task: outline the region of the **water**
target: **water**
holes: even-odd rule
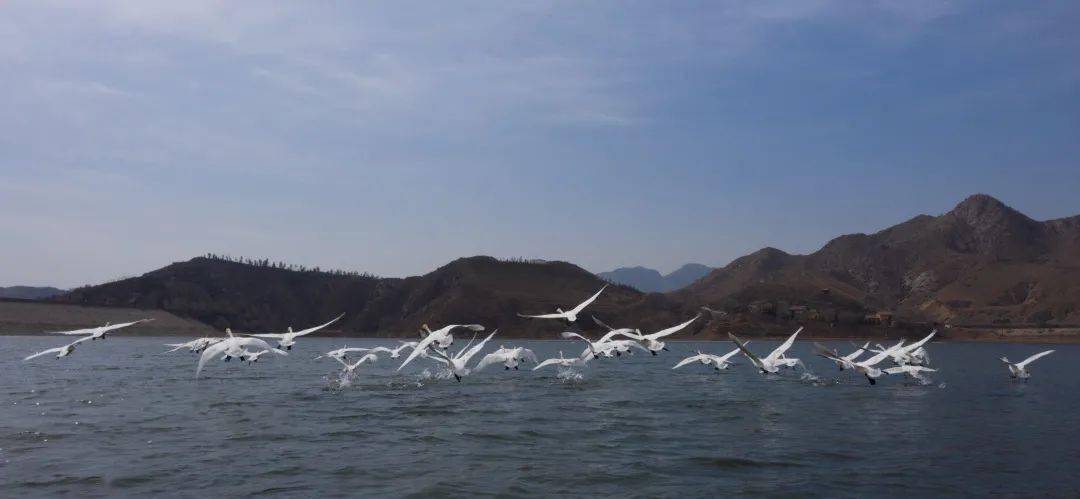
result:
[[[26,354],[63,343],[63,338],[0,337],[0,490],[3,496],[114,495],[237,496],[260,494],[286,496],[528,496],[575,495],[666,496],[745,495],[858,496],[1007,494],[1011,495],[1078,495],[1080,378],[1067,369],[1080,354],[1078,345],[1055,346],[1058,352],[1034,364],[1030,383],[1011,381],[997,357],[1023,358],[1042,346],[935,342],[930,349],[939,371],[925,387],[891,376],[874,387],[811,354],[811,344],[800,342],[792,349],[820,379],[801,379],[798,373],[763,377],[744,364],[721,374],[698,364],[671,371],[673,363],[697,349],[719,353],[730,350],[729,343],[673,343],[664,355],[606,359],[574,372],[487,370],[458,381],[420,375],[434,363],[420,359],[403,374],[395,374],[396,360],[363,367],[350,386],[340,387],[337,363],[314,355],[342,345],[342,340],[303,338],[288,358],[265,358],[253,366],[212,362],[198,382],[194,378],[195,355],[186,352],[162,353],[166,338],[117,338],[85,345],[62,361],[48,356],[23,363]],[[526,342],[543,358],[581,347],[564,342]],[[350,347],[392,341],[348,340]],[[768,350],[774,343],[754,340],[754,350]]]

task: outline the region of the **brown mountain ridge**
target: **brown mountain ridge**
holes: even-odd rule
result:
[[[611,285],[572,329],[598,330],[587,315],[594,314],[617,327],[632,326],[650,330],[681,322],[706,308],[713,310],[687,332],[702,337],[725,337],[727,330],[746,334],[783,333],[805,324],[808,336],[856,336],[923,329],[939,324],[1004,328],[1080,325],[1080,216],[1040,222],[1031,219],[988,195],[974,195],[940,216],[921,215],[877,233],[842,235],[809,255],[792,255],[774,248],[762,249],[715,270],[684,289],[666,294],[642,293],[628,286]],[[336,328],[346,334],[381,336],[413,336],[420,324],[477,323],[500,328],[500,336],[553,338],[568,325],[551,321],[530,321],[517,317],[516,313],[543,313],[574,306],[606,283],[577,265],[564,262],[511,261],[481,256],[457,259],[423,276],[392,278],[283,268],[204,257],[178,262],[135,278],[77,289],[52,299],[67,304],[158,308],[220,328],[264,331],[318,323],[343,311],[347,316]]]
[[[1041,222],[1035,221],[990,196],[979,194],[965,199],[952,210],[938,217],[923,215],[873,234],[855,234],[838,237],[810,255],[791,255],[770,247],[736,260],[673,295],[678,301],[711,305],[736,313],[753,306],[787,310],[796,306],[796,314],[816,311],[829,315],[829,322],[857,322],[859,314],[885,312],[881,317],[898,322],[934,322],[955,325],[1074,325],[1080,323],[1080,216]]]

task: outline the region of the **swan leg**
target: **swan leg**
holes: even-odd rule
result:
[[[657,352],[655,351],[650,351],[653,356],[656,356],[657,354]]]

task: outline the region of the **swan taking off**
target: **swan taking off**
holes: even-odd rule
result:
[[[550,365],[555,365],[566,368],[578,366],[584,366],[592,356],[587,355],[571,358],[564,357],[563,351],[559,350],[559,357],[546,359],[535,366],[532,370],[534,371]]]
[[[231,330],[225,329],[229,337],[217,343],[206,348],[202,353],[197,365],[196,378],[198,378],[204,366],[210,359],[224,353],[223,360],[228,361],[234,357],[238,357],[241,361],[245,360],[248,353],[248,348],[264,350],[269,350],[280,355],[289,355],[284,351],[273,347],[265,341],[261,339],[252,337],[241,337],[233,336]]]
[[[295,332],[289,326],[286,333],[268,333],[252,334],[248,336],[263,338],[274,338],[278,339],[278,348],[282,348],[286,350],[291,350],[292,346],[296,344],[296,338],[306,335],[324,328],[341,319],[344,315],[344,313],[326,323],[321,325]]]
[[[868,350],[870,345],[867,341],[863,346],[859,348],[847,355],[840,357],[835,350],[831,353],[840,358],[836,359],[828,358],[837,364],[838,368],[842,371],[857,358]]]
[[[343,367],[342,372],[348,375],[352,375],[357,368],[366,362],[374,363],[379,359],[374,353],[370,353],[363,356],[353,364],[350,364],[341,359],[334,357]]]
[[[648,351],[634,340],[630,339],[626,340],[613,340],[612,338],[617,335],[624,334],[617,331],[612,331],[606,334],[599,340],[593,341],[577,333],[568,331],[560,334],[564,339],[578,339],[586,343],[586,347],[581,356],[587,356],[591,355],[594,358],[598,358],[602,355],[609,357],[630,351],[630,348],[635,347]]]
[[[399,346],[395,348],[391,348],[383,346],[375,347],[368,350],[369,352],[374,353],[384,352],[389,353],[391,359],[395,359],[399,358],[402,351],[408,348],[415,348],[418,342],[409,342],[401,341]]]
[[[840,357],[834,352],[827,349],[822,344],[814,343],[818,350],[819,355],[839,363],[843,363],[845,368],[857,371],[863,374],[868,380],[871,385],[876,385],[876,379],[887,372],[874,366],[885,359],[893,355],[894,351],[903,346],[899,345],[880,351],[875,355],[860,362],[856,362]]]
[[[572,309],[564,312],[561,308],[557,308],[557,313],[534,315],[525,315],[518,313],[519,317],[534,319],[558,319],[565,320],[571,323],[577,321],[577,315],[582,312],[585,308],[599,297],[602,292],[607,288],[606,283],[599,291]]]
[[[1005,356],[1000,359],[1006,365],[1012,378],[1020,378],[1026,381],[1030,376],[1030,373],[1026,370],[1027,365],[1038,359],[1055,352],[1055,350],[1048,350],[1033,355],[1022,361],[1017,363],[1011,363]]]
[[[152,321],[154,319],[142,319],[136,321],[112,325],[108,324],[98,327],[67,331],[52,332],[48,334],[56,334],[74,336],[88,335],[88,339],[93,340],[100,339],[105,340],[106,334],[114,330],[124,328],[143,323]]]
[[[49,349],[30,355],[24,358],[24,362],[34,358],[52,353],[57,353],[56,358],[59,359],[67,356],[74,352],[77,345],[85,341],[93,339],[93,336],[85,336],[63,346]]]
[[[728,334],[729,338],[735,343],[740,351],[760,370],[762,374],[774,374],[778,372],[780,367],[790,367],[798,363],[798,359],[792,359],[784,357],[784,353],[792,346],[797,336],[804,329],[801,327],[795,332],[789,338],[764,358],[759,358],[745,347],[747,343],[742,341],[732,333]]]
[[[203,337],[188,342],[175,344],[165,344],[165,346],[172,347],[172,349],[167,351],[166,353],[174,352],[185,348],[189,349],[192,353],[200,353],[209,346],[224,340],[224,338],[207,337]]]
[[[485,345],[499,330],[494,331],[476,345],[469,348],[474,339],[455,355],[448,355],[444,352],[440,350],[434,350],[435,356],[430,358],[446,364],[449,369],[459,383],[462,377],[467,376],[471,372],[467,365],[470,359],[481,351]]]
[[[537,364],[538,360],[533,351],[524,347],[508,348],[501,345],[499,349],[492,353],[485,355],[473,369],[475,371],[480,371],[489,365],[503,363],[505,370],[513,369],[518,371],[519,364],[527,360]]]
[[[426,324],[422,327],[426,334],[415,346],[413,350],[403,363],[396,369],[399,371],[417,357],[426,354],[427,350],[434,343],[440,349],[444,350],[450,346],[453,342],[452,330],[458,328],[464,328],[479,332],[484,331],[484,327],[478,324],[458,325],[449,325],[435,331],[431,331]]]
[[[695,362],[699,362],[704,365],[713,365],[714,369],[718,371],[727,369],[731,364],[730,359],[741,351],[739,347],[721,356],[703,353],[699,350],[696,355],[685,358],[675,365],[672,369],[676,369]]]
[[[644,346],[655,356],[659,350],[667,351],[666,344],[659,339],[670,335],[682,330],[698,319],[702,315],[698,314],[690,320],[672,327],[653,333],[645,335],[637,335],[636,340],[643,342]]]
[[[891,375],[898,374],[903,374],[911,378],[925,383],[927,380],[923,375],[923,373],[932,372],[936,372],[936,369],[931,368],[919,365],[903,365],[884,369],[884,372]]]

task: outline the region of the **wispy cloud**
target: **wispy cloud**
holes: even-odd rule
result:
[[[951,1],[738,0],[715,2],[441,2],[365,3],[115,0],[84,2],[14,0],[0,4],[0,159],[7,227],[63,257],[62,233],[84,235],[104,255],[125,230],[162,219],[192,235],[172,243],[160,228],[145,260],[180,257],[194,248],[265,254],[320,264],[320,256],[388,275],[418,272],[465,251],[564,257],[606,267],[593,248],[621,240],[619,262],[665,259],[720,261],[743,249],[712,235],[716,253],[664,255],[663,243],[629,244],[653,233],[677,238],[675,219],[694,227],[711,225],[710,210],[726,213],[761,193],[803,194],[805,172],[787,170],[789,162],[812,166],[821,178],[873,154],[874,164],[888,165],[888,151],[922,166],[975,154],[938,145],[939,157],[909,152],[911,144],[934,142],[966,123],[958,117],[1004,112],[963,135],[995,146],[1023,138],[1030,149],[1068,153],[1063,133],[1030,134],[1012,124],[1036,121],[1053,133],[1080,76],[1073,23],[1079,9],[1069,3],[1026,5]],[[591,226],[580,236],[549,223],[554,217]],[[806,234],[813,226],[804,224],[775,234]],[[484,235],[460,240],[458,225]],[[104,209],[113,219],[89,216]]]

